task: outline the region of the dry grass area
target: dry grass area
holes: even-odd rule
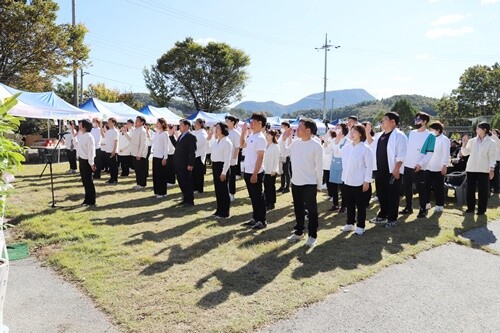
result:
[[[147,190],[138,192],[131,189],[135,182],[133,177],[120,178],[117,186],[104,185],[104,180],[95,182],[98,195],[96,207],[86,208],[79,205],[83,200],[83,190],[78,175],[66,175],[67,164],[55,165],[55,189],[58,208],[50,208],[50,181],[48,176],[38,177],[43,166],[28,166],[17,177],[16,190],[8,200],[8,216],[13,218],[14,238],[27,240],[37,256],[75,282],[92,297],[124,330],[132,332],[248,332],[293,313],[298,307],[321,300],[341,287],[369,277],[389,265],[402,262],[422,251],[455,240],[457,235],[471,228],[485,225],[488,220],[499,219],[500,212],[498,195],[491,199],[487,216],[465,215],[449,200],[442,215],[430,214],[428,219],[416,219],[416,212],[391,230],[367,223],[367,230],[361,237],[339,231],[346,217],[328,211],[331,205],[323,194],[319,194],[320,226],[317,246],[307,252],[304,243],[288,244],[285,240],[293,228],[294,222],[291,194],[279,195],[276,209],[268,214],[269,227],[256,234],[240,225],[251,217],[251,205],[242,179],[237,181],[237,199],[232,205],[230,219],[217,221],[209,217],[215,211],[213,186],[210,172],[206,177],[206,192],[195,196],[195,206],[188,208],[174,207],[181,197],[178,187],[168,188],[168,198],[160,200],[153,197],[151,180]],[[368,218],[374,217],[378,209],[375,205],[368,213]]]

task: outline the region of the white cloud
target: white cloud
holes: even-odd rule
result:
[[[474,32],[474,28],[468,26],[464,26],[464,27],[454,29],[450,28],[441,28],[431,29],[426,32],[426,37],[430,38],[431,39],[435,39],[443,37],[457,37],[462,36],[466,34]]]
[[[414,59],[420,60],[427,61],[436,59],[436,57],[434,57],[428,54],[418,54],[414,56],[416,58]]]
[[[194,42],[205,46],[209,43],[212,42],[218,42],[213,38],[209,37],[207,38],[202,38],[194,40]]]
[[[431,23],[431,25],[436,26],[440,25],[444,25],[458,22],[464,19],[466,16],[459,14],[452,14],[448,15],[442,16],[437,19]]]
[[[481,4],[487,5],[492,4],[494,4],[500,2],[500,0],[481,0]]]

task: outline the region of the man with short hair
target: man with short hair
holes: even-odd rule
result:
[[[402,175],[404,171],[403,163],[407,152],[407,138],[405,134],[397,128],[399,124],[400,118],[396,112],[388,112],[384,115],[381,126],[383,131],[374,144],[375,149],[374,154],[376,158],[376,169],[375,184],[379,200],[380,208],[376,218],[372,219],[371,222],[376,223],[385,223],[385,228],[391,228],[396,226],[398,214],[399,200],[399,196],[401,188]]]
[[[289,150],[285,151],[280,151],[280,155],[282,162],[282,173],[280,178],[281,182],[281,185],[277,192],[288,193],[289,191],[291,176],[291,167],[290,154]],[[282,136],[290,127],[290,123],[286,121],[281,123],[281,130]]]
[[[92,119],[92,128],[90,132],[94,139],[95,151],[95,159],[94,159],[96,166],[96,168],[93,174],[93,179],[100,179],[101,177],[102,161],[101,146],[102,134],[101,122],[99,118],[96,117]]]
[[[262,130],[266,127],[267,117],[262,113],[254,113],[251,117],[250,126],[251,134],[247,137],[247,125],[244,126],[240,138],[240,147],[245,147],[246,149],[244,164],[244,177],[248,192],[252,202],[252,206],[253,210],[252,219],[243,225],[259,230],[267,227],[266,214],[266,205],[263,190],[263,181],[264,171],[263,164],[264,154],[267,146],[267,142]]]
[[[110,117],[107,122],[109,129],[105,132],[102,146],[107,158],[107,164],[109,168],[110,174],[110,179],[106,182],[109,184],[118,184],[118,173],[117,154],[119,131],[115,128],[116,122],[116,118]]]
[[[134,166],[136,177],[136,186],[132,189],[140,190],[145,188],[147,184],[147,173],[148,161],[146,158],[148,150],[146,139],[146,130],[144,127],[146,121],[143,116],[137,116],[136,120],[134,124],[135,128],[129,132],[131,136],[127,135],[121,136],[125,138],[130,141],[130,153],[134,159]]]
[[[204,193],[204,176],[206,172],[206,167],[205,165],[207,148],[208,144],[208,134],[205,128],[205,120],[199,118],[194,121],[194,129],[193,134],[196,138],[196,144],[195,163],[193,167],[193,185],[195,193]]]
[[[233,201],[235,199],[236,185],[236,177],[238,166],[238,161],[240,149],[240,138],[241,134],[234,128],[237,124],[237,118],[229,115],[225,117],[225,122],[228,127],[229,133],[228,137],[231,142],[233,146],[233,151],[230,164],[229,185],[229,189],[230,201]]]
[[[352,141],[352,134],[351,132],[354,125],[358,124],[358,117],[353,115],[349,116],[347,121],[348,131],[349,131],[347,137],[348,139]]]
[[[195,162],[197,142],[197,137],[190,132],[190,122],[186,119],[181,119],[179,122],[179,129],[181,133],[176,141],[170,141],[175,145],[174,160],[174,167],[178,182],[184,199],[178,204],[186,207],[194,206],[194,190],[193,175],[192,173]]]

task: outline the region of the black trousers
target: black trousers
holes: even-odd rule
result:
[[[204,191],[204,176],[206,172],[206,167],[204,163],[202,163],[201,156],[200,157],[196,157],[195,162],[193,168],[193,173],[194,191],[198,191],[199,193],[203,193]]]
[[[91,167],[86,159],[79,158],[79,167],[82,183],[84,187],[85,191],[85,198],[83,202],[84,204],[95,205],[96,201],[96,193],[92,177],[92,171]]]
[[[182,166],[176,166],[175,169],[177,179],[181,190],[183,195],[183,203],[188,204],[194,204],[193,176],[192,172],[187,170],[187,164]]]
[[[111,153],[106,153],[106,157],[107,163],[109,169],[110,175],[110,181],[113,182],[117,182],[118,180],[118,166],[117,157],[116,153],[112,158]]]
[[[147,179],[148,161],[146,158],[142,158],[142,156],[139,161],[134,157],[135,172],[136,178],[136,183],[137,185],[145,187],[147,184]]]
[[[96,167],[96,171],[95,171],[93,176],[95,179],[99,179],[101,175],[102,165],[102,158],[101,149],[99,148],[95,150],[95,156],[94,160]]]
[[[235,166],[230,166],[230,171],[229,184],[229,193],[234,195],[236,192],[236,175],[238,170],[238,165],[233,165]]]
[[[431,186],[436,200],[436,206],[444,206],[445,195],[444,186],[444,177],[440,171],[436,172],[431,171],[427,171],[428,187],[427,196],[428,202],[430,202]]]
[[[265,198],[266,206],[270,206],[275,204],[276,202],[276,175],[272,176],[271,174],[265,174],[264,177],[264,194]]]
[[[154,194],[159,195],[166,195],[167,193],[167,188],[166,173],[167,167],[162,165],[162,158],[159,158],[153,157],[152,166],[153,178],[153,182]]]
[[[375,186],[377,191],[377,195],[379,199],[380,209],[379,213],[376,216],[382,218],[386,218],[392,222],[397,221],[401,187],[403,185],[401,184],[403,175],[402,174],[398,180],[394,179],[391,185],[391,179],[392,173],[386,172],[377,171],[375,178]]]
[[[107,153],[103,150],[101,148],[101,170],[104,171],[108,171],[109,169],[108,158]]]
[[[422,170],[417,172],[412,168],[405,167],[403,179],[404,192],[405,196],[405,209],[412,209],[413,189],[413,184],[415,183],[417,191],[419,195],[419,201],[420,209],[424,210],[428,201],[427,196],[428,192],[427,177],[427,173]]]
[[[490,191],[489,188],[489,173],[471,172],[467,172],[467,204],[468,210],[474,210],[476,203],[476,195],[475,197],[476,188],[477,186],[478,198],[478,213],[482,213],[486,212],[487,208],[487,204]]]
[[[175,184],[176,180],[175,179],[174,157],[173,153],[172,155],[168,155],[167,161],[166,172],[166,179],[167,183],[171,184]]]
[[[237,176],[241,176],[241,163],[243,162],[244,158],[244,156],[242,154],[242,149],[239,149],[237,162],[235,172],[236,170],[235,175]]]
[[[347,224],[353,224],[357,221],[357,226],[361,228],[365,228],[366,212],[366,198],[365,194],[362,190],[362,186],[350,186],[344,184],[344,192],[343,203],[344,201],[346,206],[347,212]],[[357,211],[357,220],[356,218],[356,209]]]
[[[330,174],[330,170],[323,170],[323,184],[326,184],[327,188],[327,193],[329,197],[333,197],[334,195],[334,188],[333,183],[331,183],[329,182]]]
[[[497,161],[495,166],[494,175],[493,179],[490,182],[492,191],[495,193],[500,193],[500,161]]]
[[[283,189],[287,189],[290,187],[291,171],[291,166],[290,157],[286,157],[286,159],[282,166],[281,183],[281,188]]]
[[[263,192],[263,182],[264,172],[259,173],[257,176],[257,183],[251,183],[250,180],[252,174],[244,172],[244,178],[247,188],[252,204],[252,209],[253,213],[252,216],[255,221],[259,221],[265,223],[266,221],[266,211],[265,200]]]
[[[130,167],[132,163],[133,159],[134,158],[130,155],[118,155],[118,162],[120,163],[121,167],[121,176],[129,176],[130,171]]]
[[[213,179],[214,183],[216,198],[217,208],[215,214],[222,217],[229,217],[230,207],[229,189],[228,184],[229,174],[226,175],[226,179],[223,183],[220,179],[220,176],[222,172],[223,168],[223,162],[212,162]],[[230,169],[228,173],[232,173]]]
[[[76,150],[74,150],[66,149],[66,153],[70,168],[70,170],[75,170],[77,169]]]
[[[305,228],[304,224],[305,216],[305,209],[307,209],[309,221],[308,222],[308,235],[313,238],[317,238],[318,221],[317,198],[316,200],[317,190],[317,185],[305,185],[297,186],[292,183],[292,194],[295,214],[296,218],[295,234],[302,235]]]
[[[342,201],[340,205],[343,209],[345,206],[345,204],[343,199],[344,197],[344,186],[343,184],[331,183],[329,182],[330,185],[332,189],[332,197],[333,199],[332,206],[339,206],[339,189],[342,197]]]

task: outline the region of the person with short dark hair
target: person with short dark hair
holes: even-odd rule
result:
[[[146,130],[144,126],[145,124],[145,118],[141,116],[137,116],[135,123],[135,128],[130,132],[130,136],[122,136],[130,141],[130,150],[131,154],[134,158],[134,165],[136,177],[136,185],[133,189],[139,190],[144,189],[147,184],[147,177],[148,161],[146,158],[148,152],[148,148],[146,140]]]
[[[179,205],[186,207],[194,206],[194,189],[193,174],[192,174],[195,162],[197,138],[190,131],[190,122],[186,119],[181,119],[179,122],[179,128],[181,133],[176,141],[174,141],[175,150],[174,155],[174,166],[179,186],[182,192],[183,198]]]
[[[102,131],[101,124],[101,120],[96,117],[92,119],[92,126],[93,126],[90,132],[94,139],[95,149],[96,150],[95,154],[95,158],[96,170],[95,170],[93,175],[93,179],[100,179],[101,177],[102,166],[102,162],[101,143],[103,134]]]
[[[376,223],[385,223],[384,227],[389,228],[395,227],[397,222],[401,185],[401,177],[404,173],[404,168],[403,163],[405,159],[407,150],[407,138],[405,134],[397,128],[400,120],[399,114],[391,111],[386,113],[383,118],[381,125],[383,132],[376,140],[375,148],[376,164],[377,169],[375,179],[375,185],[379,199],[380,209],[377,215],[371,222]]]
[[[477,215],[484,215],[487,209],[488,198],[490,193],[489,186],[489,180],[493,179],[497,153],[497,146],[495,141],[491,138],[490,125],[485,122],[480,122],[476,128],[476,137],[469,140],[465,135],[462,140],[462,146],[461,153],[465,156],[471,155],[468,160],[466,169],[467,175],[467,208],[466,213],[474,213],[474,209],[476,205],[476,196],[475,198],[476,186],[478,192]]]
[[[168,124],[168,130],[167,128],[170,143],[168,146],[168,155],[166,169],[166,175],[167,187],[170,186],[174,186],[176,182],[175,169],[174,164],[175,144],[176,140],[175,135],[176,129],[174,125],[170,124]]]
[[[289,151],[280,150],[280,155],[282,162],[282,173],[280,179],[281,186],[277,190],[277,192],[285,193],[289,193],[291,175],[291,171],[290,158]],[[281,129],[282,135],[290,128],[290,124],[287,120],[281,123]]]
[[[248,192],[252,202],[252,219],[243,225],[258,230],[263,229],[267,227],[265,202],[262,184],[263,186],[264,169],[263,164],[264,156],[267,144],[266,139],[262,131],[268,121],[264,113],[253,113],[251,117],[250,126],[251,134],[247,137],[247,126],[244,126],[240,138],[240,147],[246,147],[244,166],[244,177]]]
[[[498,129],[494,129],[492,130],[492,134],[490,137],[496,142],[497,146],[497,151],[496,164],[494,172],[494,176],[492,180],[490,181],[491,189],[493,193],[500,193],[500,130]]]
[[[212,169],[217,207],[213,216],[218,219],[221,218],[228,218],[230,214],[230,202],[228,182],[230,170],[231,161],[234,155],[234,151],[231,141],[228,137],[229,133],[228,126],[225,122],[220,122],[215,125],[215,139],[212,145],[211,152],[212,150]]]
[[[240,139],[241,133],[238,132],[235,127],[238,123],[236,118],[230,115],[225,117],[225,122],[228,128],[229,133],[228,138],[232,142],[233,152],[231,162],[228,184],[229,184],[229,193],[230,199],[232,202],[235,198],[236,190],[236,178],[238,171],[238,161],[240,150]]]
[[[82,205],[87,206],[94,206],[96,203],[96,193],[93,181],[92,174],[96,169],[95,160],[96,153],[95,148],[94,138],[90,133],[92,130],[92,124],[89,120],[83,119],[80,128],[82,135],[78,137],[78,145],[79,167],[82,183],[85,189],[85,198]]]
[[[110,184],[118,184],[118,171],[117,158],[116,154],[118,150],[118,146],[119,132],[115,127],[116,123],[116,119],[112,117],[108,119],[108,130],[104,134],[102,148],[105,153],[106,159],[110,174],[110,179],[105,183]]]
[[[153,161],[152,165],[153,181],[153,187],[155,198],[160,199],[166,197],[167,191],[167,181],[166,177],[167,171],[167,167],[168,151],[170,143],[169,137],[166,131],[168,127],[166,120],[163,118],[157,118],[156,131],[152,139],[152,146]]]
[[[445,195],[444,184],[444,178],[447,173],[448,165],[450,161],[450,139],[443,134],[444,130],[443,123],[436,121],[429,126],[429,129],[432,135],[436,137],[435,142],[434,152],[427,166],[427,177],[428,181],[427,192],[428,192],[427,197],[429,203],[431,188],[434,193],[436,201],[435,212],[439,213],[443,212]]]
[[[77,169],[77,164],[76,151],[74,139],[77,134],[78,130],[76,130],[76,128],[75,121],[72,120],[68,122],[68,134],[64,134],[64,143],[66,147],[66,151],[69,164],[70,168],[68,172],[68,173],[73,174],[75,174]]]
[[[193,169],[193,175],[194,189],[195,193],[204,193],[204,176],[206,172],[206,168],[205,164],[208,141],[208,134],[205,128],[205,120],[199,118],[194,121],[194,129],[193,134],[196,138],[196,146],[197,144],[195,159],[195,163]]]
[[[348,135],[349,131],[348,127],[346,123],[338,123],[335,128],[336,136],[334,140],[329,146],[332,153],[332,157],[330,167],[329,181],[332,185],[333,192],[332,203],[331,211],[335,211],[339,213],[345,213],[346,211],[345,203],[343,201],[339,206],[339,188],[343,198],[342,171],[342,159],[339,153],[340,149],[351,141],[346,137]]]
[[[130,140],[127,139],[129,138],[128,127],[126,124],[121,126],[120,131],[118,142],[118,160],[120,164],[121,168],[121,175],[119,176],[125,177],[129,176],[130,168],[133,162],[133,158],[130,153]],[[124,137],[127,136],[128,138]]]
[[[292,192],[294,211],[296,219],[295,232],[286,239],[290,242],[296,242],[304,238],[305,220],[305,213],[308,212],[308,238],[306,242],[307,246],[311,247],[315,246],[317,238],[318,223],[317,192],[321,191],[322,183],[322,148],[320,143],[312,139],[312,135],[316,132],[317,128],[316,123],[310,119],[301,119],[298,126],[297,131],[298,140],[294,141],[288,146],[286,144],[287,139],[291,136],[293,131],[291,128],[286,131],[281,139],[280,145],[285,149],[289,149],[290,153],[292,172]]]
[[[414,129],[409,133],[408,140],[407,152],[404,163],[404,171],[403,184],[406,202],[405,207],[400,213],[403,214],[411,214],[413,211],[412,205],[413,195],[413,183],[415,185],[419,195],[419,212],[416,218],[425,218],[427,215],[427,190],[428,192],[427,183],[428,183],[426,169],[428,163],[432,157],[435,145],[435,138],[426,127],[431,117],[423,111],[416,114],[414,121]]]
[[[276,176],[279,170],[280,149],[277,143],[277,131],[273,129],[266,130],[267,147],[264,156],[264,173],[265,171],[264,180],[264,193],[266,204],[266,209],[271,210],[275,208],[276,198]]]
[[[374,162],[373,154],[369,146],[366,142],[366,131],[364,126],[359,124],[352,127],[351,132],[353,140],[342,148],[340,152],[343,167],[342,178],[344,189],[344,199],[347,210],[347,223],[341,230],[345,232],[354,230],[357,235],[362,235],[365,229],[366,211],[366,199],[364,194],[368,191],[369,185],[372,181],[373,166]],[[353,228],[356,220],[357,227]],[[356,217],[356,209],[357,211],[357,220]]]

